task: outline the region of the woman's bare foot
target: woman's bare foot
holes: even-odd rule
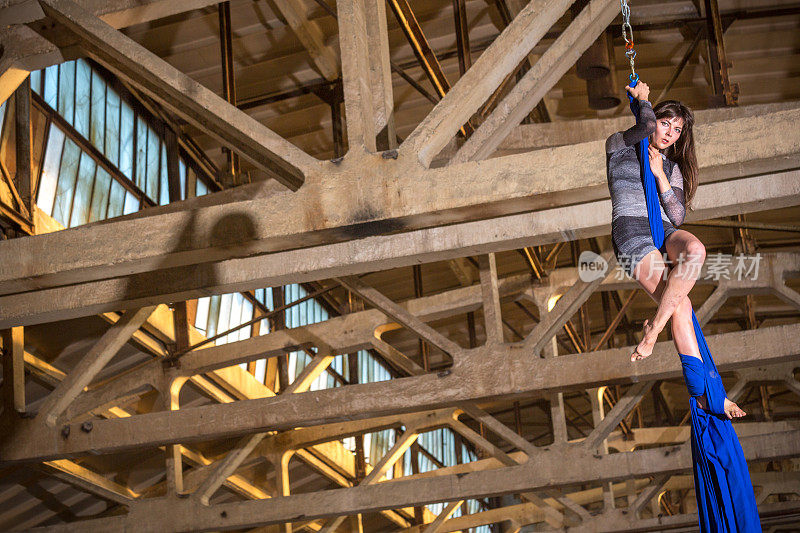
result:
[[[746,414],[738,405],[726,398],[724,401],[724,411],[726,415],[729,419],[744,417]]]
[[[645,320],[643,327],[643,332],[644,332],[642,340],[631,355],[631,361],[638,361],[650,356],[652,353],[653,349],[658,337],[659,331],[655,331],[655,328],[649,320]]]

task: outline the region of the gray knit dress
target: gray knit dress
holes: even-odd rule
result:
[[[619,264],[631,275],[639,261],[652,250],[657,250],[653,242],[649,226],[645,197],[640,171],[640,164],[636,151],[636,144],[653,133],[656,127],[656,118],[650,102],[644,100],[638,102],[640,110],[636,124],[624,132],[613,133],[606,141],[607,175],[612,207],[612,240]],[[666,240],[675,230],[675,226],[682,224],[685,216],[683,178],[678,164],[664,157],[664,170],[672,187],[664,193],[660,192],[661,216],[664,226]],[[649,165],[649,160],[642,163]]]

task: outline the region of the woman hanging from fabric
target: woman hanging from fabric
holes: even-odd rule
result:
[[[695,121],[691,110],[679,102],[670,99],[652,107],[648,99],[649,87],[638,80],[638,75],[627,88],[636,124],[628,130],[611,135],[606,142],[608,180],[612,204],[612,240],[619,262],[659,305],[654,318],[645,322],[643,339],[631,354],[631,361],[642,360],[651,354],[659,333],[670,323],[674,341],[682,363],[684,376],[690,396],[695,487],[701,529],[705,532],[748,532],[761,530],[751,482],[742,450],[730,419],[744,416],[745,412],[728,398],[694,313],[688,295],[698,276],[705,257],[705,248],[695,235],[675,227],[682,223],[697,187],[697,167],[692,129]]]

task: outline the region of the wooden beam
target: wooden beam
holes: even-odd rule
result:
[[[166,148],[167,161],[166,162],[167,168],[168,190],[169,202],[176,202],[182,200],[181,195],[180,178],[179,174],[180,170],[180,164],[178,138],[178,133],[168,126],[165,129],[164,140]]]
[[[348,143],[351,150],[358,149],[375,152],[377,135],[371,73],[372,66],[371,61],[372,57],[369,50],[368,33],[367,3],[373,3],[377,0],[343,0],[337,4],[339,28],[339,40],[341,49],[343,86]]]
[[[277,433],[264,440],[257,453],[261,455],[266,455],[280,453],[287,451],[311,447],[322,443],[392,428],[398,429],[402,426],[409,427],[432,427],[452,418],[455,413],[453,408],[406,414],[392,415],[370,419],[336,423],[319,426],[296,429],[290,432]]]
[[[375,125],[375,130],[378,135],[377,150],[397,149],[397,137],[395,124],[393,87],[386,10],[386,3],[382,0],[365,0],[365,12],[370,22],[367,26],[367,40],[370,70],[370,84],[372,91],[372,101]]]
[[[478,257],[478,261],[483,301],[484,320],[488,344],[498,344],[504,342],[500,300],[498,287],[497,268],[495,254],[491,253],[492,254],[482,255]]]
[[[197,9],[201,9],[217,3],[210,0],[186,0],[179,3],[169,0],[112,0],[101,2],[86,2],[91,6],[93,14],[110,25],[119,28],[144,23]],[[33,23],[41,23],[46,16],[37,2],[30,2],[26,0],[10,0],[2,10],[3,19],[5,23],[19,25]]]
[[[276,357],[327,338],[336,353],[350,353],[375,346],[394,364],[410,375],[425,374],[424,369],[377,337],[402,326],[394,323],[386,324],[385,314],[375,308],[288,330],[277,330],[266,335],[189,352],[182,357],[180,367],[172,371],[179,375],[191,376],[194,381],[199,374],[264,358],[274,362]],[[481,287],[476,285],[447,291],[427,297],[406,301],[400,305],[423,322],[470,312],[480,307],[482,300]],[[86,392],[77,400],[71,416],[88,411],[131,391],[138,390],[155,382],[162,372],[160,361],[152,361],[112,380],[95,390]],[[786,253],[768,253],[761,256],[761,267],[764,271],[781,273],[775,279],[800,269],[800,254]],[[502,297],[512,299],[530,296],[530,291],[541,285],[531,283],[530,276],[522,275],[499,279],[499,292]],[[574,282],[578,272],[573,268],[561,268],[550,272],[547,282],[550,291],[559,291],[569,288]],[[726,293],[732,288],[755,287],[750,280],[720,285],[700,309],[698,316],[702,322],[708,302],[717,301],[721,304],[726,300],[714,298],[722,290]],[[598,287],[602,291],[630,290],[636,288],[635,282],[627,277],[621,280],[610,277]],[[706,266],[701,271],[698,283],[714,285]],[[760,289],[766,292],[777,290],[770,285],[770,278],[761,277]]]
[[[321,75],[328,81],[333,81],[339,78],[339,62],[336,54],[332,47],[326,44],[326,37],[319,22],[310,18],[310,11],[305,2],[298,0],[274,0],[273,3],[281,15],[286,21],[309,54],[313,64]],[[342,2],[337,5],[340,17],[342,12]],[[340,40],[343,35],[340,31]]]
[[[613,432],[608,440],[619,452],[628,452],[649,447],[682,444],[687,442],[690,437],[690,426],[669,427],[636,428],[634,441],[628,441],[626,435],[620,431]],[[445,475],[463,474],[476,471],[491,470],[502,466],[501,461],[491,457],[440,469],[411,476],[405,476],[406,480],[420,479]],[[751,423],[739,426],[737,432],[740,437],[762,437],[775,433],[794,430],[800,430],[800,424],[787,421],[780,423]],[[516,451],[508,454],[520,464],[524,462],[524,452]],[[540,449],[541,454],[546,454],[554,451],[545,446]],[[569,444],[579,445],[584,439],[572,439]],[[590,502],[584,494],[577,502],[586,503]],[[546,460],[547,455],[543,455],[540,460]],[[601,490],[598,486],[595,490],[600,494]]]
[[[5,411],[4,415],[10,419],[12,411],[21,414],[26,412],[25,376],[24,355],[24,327],[13,327],[1,331],[3,345],[2,356],[3,377],[2,390],[2,398]]]
[[[619,9],[618,3],[612,0],[594,0],[587,5],[532,67],[464,144],[450,161],[450,164],[486,159],[538,104],[582,54],[610,24],[618,13]]]
[[[36,420],[53,428],[61,416],[70,404],[117,353],[121,347],[129,341],[134,332],[142,326],[155,309],[156,305],[129,311],[98,340],[77,365],[47,398],[37,414]]]
[[[225,458],[214,465],[213,470],[207,476],[193,495],[205,505],[209,504],[210,499],[219,487],[229,478],[265,437],[268,433],[257,433],[242,439],[226,454]],[[280,391],[282,395],[306,392],[313,382],[332,362],[334,358],[329,346],[318,346],[318,353],[289,386]]]
[[[428,247],[452,247],[457,224],[487,219],[487,203],[495,224],[504,224],[521,211],[529,214],[513,222],[530,229],[527,244],[540,244],[541,228],[562,223],[553,241],[571,239],[585,230],[587,219],[610,221],[610,210],[600,205],[590,206],[594,212],[576,214],[576,220],[563,218],[583,202],[594,202],[608,195],[602,141],[421,171],[403,167],[403,163],[368,154],[369,164],[343,161],[327,180],[308,182],[298,193],[275,196],[273,202],[288,206],[286,210],[263,210],[263,198],[208,206],[214,199],[199,198],[151,210],[153,215],[112,221],[30,239],[16,239],[0,243],[0,254],[10,259],[0,264],[0,294],[19,292],[98,279],[112,280],[129,295],[136,291],[132,285],[151,289],[159,283],[130,276],[158,268],[163,283],[176,288],[198,278],[250,280],[246,289],[262,286],[263,270],[256,280],[252,263],[273,260],[287,266],[307,259],[318,246],[339,243],[365,244],[374,235],[391,233],[389,243],[408,239],[415,248],[426,244],[416,230],[449,223],[428,240]],[[732,179],[727,185],[717,187],[735,192],[743,175],[764,173],[796,164],[797,146],[790,142],[790,125],[800,117],[800,109],[716,123],[697,128],[701,173],[707,180]],[[696,209],[689,218],[699,220],[701,209],[725,204],[733,213],[778,206],[746,201],[751,195],[743,194],[737,210],[718,190],[703,203],[704,189],[716,186],[707,182],[699,187]],[[349,250],[345,261],[343,255],[326,251],[326,267],[336,260],[352,265],[352,258],[376,252],[400,254],[408,265],[420,262],[408,259],[410,247],[406,245],[359,247],[357,254]],[[779,183],[770,177],[760,176],[753,188],[759,197]],[[301,281],[325,278],[321,269],[291,268],[292,272],[310,273]],[[76,305],[74,298],[49,296],[50,305]],[[428,261],[470,255],[469,246],[457,246],[461,252],[448,257],[429,257]],[[242,258],[232,271],[221,274],[226,259]],[[363,187],[365,170],[377,168],[369,187]],[[105,292],[83,287],[82,292],[90,300]],[[220,292],[233,292],[243,289],[214,289],[207,279],[200,287]],[[182,298],[172,296],[162,301],[178,301],[200,296],[200,291]],[[505,227],[492,242],[507,244]],[[178,274],[168,268],[192,265],[192,269]],[[396,266],[372,262],[371,270]],[[474,242],[478,235],[473,230],[466,240]],[[88,239],[97,244],[90,248],[81,245]],[[7,314],[8,303],[2,302],[0,312]],[[307,248],[298,251],[295,243],[302,242]],[[717,213],[705,211],[706,218]]]
[[[67,482],[98,496],[123,504],[141,496],[121,485],[115,483],[70,461],[64,460],[57,460],[43,463],[43,468]],[[233,475],[224,482],[234,491],[248,498],[260,499],[270,496],[239,475]],[[67,377],[64,373],[29,354],[26,353],[26,364],[49,377],[55,386]],[[185,459],[191,464],[202,466],[207,465],[211,462],[200,454],[186,447],[178,446]],[[109,409],[120,416],[129,416],[127,412],[109,405],[97,411]],[[203,379],[196,375],[192,381]],[[217,400],[232,402],[231,398]]]
[[[423,533],[438,533],[443,531],[443,525],[455,512],[463,502],[463,500],[456,500],[447,504],[439,514],[434,521],[427,525],[423,531]]]
[[[371,339],[373,349],[379,353],[389,364],[399,369],[405,374],[410,375],[420,375],[426,373],[425,369],[388,343],[379,338]]]
[[[451,424],[452,429],[462,436],[470,441],[478,448],[482,450],[505,466],[511,466],[524,463],[527,459],[513,457],[497,447],[479,434],[459,421],[453,421]],[[543,511],[546,520],[552,527],[559,527],[563,526],[563,515],[548,505],[544,503],[542,499],[532,492],[521,492],[520,497],[535,504]]]
[[[370,287],[356,277],[350,277],[337,279],[341,284],[351,291],[357,294],[367,302],[412,331],[422,339],[449,355],[459,352],[461,348],[456,344],[395,303],[390,300],[374,288]]]
[[[474,472],[461,476],[440,476],[410,481],[400,481],[295,495],[264,500],[221,504],[205,508],[190,504],[191,500],[176,502],[164,499],[147,499],[125,516],[104,518],[82,523],[96,531],[117,531],[134,526],[147,531],[152,523],[163,527],[161,516],[168,512],[173,518],[170,525],[176,530],[207,528],[241,528],[290,521],[301,514],[306,519],[356,514],[401,506],[423,505],[446,499],[463,499],[522,492],[581,483],[585,480],[585,472],[591,471],[596,481],[612,481],[651,475],[680,473],[691,469],[691,453],[688,446],[679,446],[600,456],[578,454],[569,457],[571,468],[565,469],[561,461],[535,462],[488,471]],[[746,457],[751,461],[778,460],[800,454],[800,430],[775,434],[768,442],[762,438],[742,438],[741,443]],[[52,527],[53,531],[75,531],[75,523]]]
[[[534,0],[526,6],[434,108],[406,139],[400,147],[401,153],[417,159],[422,166],[428,167],[433,159],[452,138],[469,118],[539,41],[569,6],[569,2],[562,0]]]
[[[222,77],[222,98],[233,106],[237,105],[236,79],[233,58],[233,32],[231,20],[230,1],[223,1],[218,4],[218,14],[220,42],[220,50]],[[237,185],[240,178],[240,164],[238,155],[225,146],[223,150],[227,165],[217,176],[226,188]]]
[[[433,374],[310,392],[291,396],[242,401],[226,404],[200,406],[172,412],[156,412],[122,419],[97,421],[91,433],[73,432],[67,440],[58,438],[55,430],[31,420],[19,420],[7,439],[0,443],[2,462],[42,460],[79,455],[93,450],[98,453],[177,442],[186,443],[272,430],[278,430],[399,413],[435,409],[470,402],[494,400],[525,394],[547,394],[599,386],[679,377],[682,373],[671,342],[660,342],[646,364],[632,364],[627,356],[629,347],[543,359],[531,359],[528,352],[512,345],[476,349],[459,353],[449,374]],[[708,340],[711,351],[716,354],[718,368],[723,371],[749,366],[776,364],[796,359],[800,345],[800,325],[786,325],[755,330],[709,336]],[[488,373],[496,378],[489,381],[484,379]],[[771,346],[770,351],[761,350],[762,346]]]
[[[612,209],[609,200],[600,201],[436,228],[417,230],[270,254],[183,268],[174,268],[130,277],[106,279],[54,288],[0,296],[0,327],[38,323],[139,306],[161,301],[179,301],[215,293],[235,292],[276,284],[308,281],[478,254],[608,234]],[[688,218],[693,220],[795,205],[800,201],[800,171],[789,171],[773,174],[701,185]],[[46,241],[43,234],[33,241],[22,238],[0,242],[0,253],[10,259],[0,264],[0,276],[12,279],[14,284],[30,287],[30,279],[20,277],[20,273],[49,264],[50,256],[46,244],[68,250],[63,241]],[[119,225],[109,222],[91,227],[92,231],[58,232],[69,240],[78,235],[84,240],[96,229],[112,233],[118,249],[128,233],[120,233],[124,228],[133,229],[127,224]],[[157,228],[150,224],[136,225],[141,228],[138,234],[160,239]],[[12,272],[12,265],[19,266],[16,254],[41,258]],[[215,251],[213,257],[230,254],[235,245]],[[74,272],[60,274],[61,281],[76,276]],[[102,271],[110,269],[107,257]],[[146,246],[140,238],[136,246]],[[205,248],[205,258],[211,253]],[[148,268],[142,262],[138,268]]]
[[[626,317],[626,313],[636,295],[638,294],[638,290],[633,290],[626,299],[615,316],[597,342],[592,351],[595,351],[599,349],[610,339],[611,339],[619,323]],[[609,345],[613,347],[613,342]]]
[[[509,428],[487,412],[473,404],[462,404],[460,407],[466,414],[526,454],[530,457],[534,457],[540,454],[541,450],[528,441],[523,437]]]
[[[15,137],[16,159],[16,169],[13,181],[20,198],[20,212],[33,220],[34,205],[33,192],[34,188],[32,172],[31,105],[31,95],[30,78],[28,77],[20,85],[15,92]]]
[[[497,156],[537,150],[600,140],[604,140],[613,133],[627,129],[632,123],[632,116],[624,115],[619,117],[561,121],[546,123],[524,124],[517,126],[493,155]],[[755,116],[772,113],[797,107],[794,101],[732,107],[694,110],[697,127],[703,124],[742,118],[746,115]],[[703,151],[702,147],[698,144],[697,151]],[[453,153],[449,153],[447,157],[452,157]]]
[[[606,277],[610,276],[617,264],[616,259],[612,250],[607,250],[600,256],[607,266],[607,270],[593,279],[586,281],[579,279],[562,295],[558,299],[553,308],[544,313],[540,320],[524,340],[525,348],[537,354],[541,351],[554,335],[586,301]]]
[[[121,504],[129,504],[133,498],[140,497],[136,493],[70,461],[60,460],[45,463],[43,467],[53,475],[85,491]],[[43,375],[55,388],[67,375],[30,354],[25,353],[25,362],[30,371]],[[261,499],[270,496],[261,489],[257,487],[241,476],[233,474],[224,482],[231,490],[247,498]],[[189,472],[193,474],[212,463],[200,454],[182,446],[177,446],[187,462],[198,467]],[[230,402],[234,400],[226,395],[215,395],[214,390],[219,390],[200,376],[194,376],[190,379],[214,399],[221,402]],[[159,328],[157,310],[148,322],[152,327]],[[239,392],[246,397],[253,392],[253,388],[243,387]],[[113,402],[109,402],[106,406],[98,407],[96,411],[105,411],[113,406]],[[227,375],[235,374],[239,369],[237,367],[225,369]],[[130,416],[123,411],[115,408],[112,411],[124,416]],[[119,316],[114,316],[111,322],[119,321]],[[230,377],[227,377],[228,383],[233,382]],[[158,381],[152,378],[152,382]],[[137,371],[133,368],[132,373]]]
[[[139,495],[129,488],[103,476],[74,462],[66,460],[58,460],[56,461],[49,461],[42,464],[42,469],[49,474],[79,489],[90,493],[101,498],[123,505],[130,505]]]
[[[359,486],[366,486],[375,485],[396,462],[402,458],[406,450],[417,441],[421,428],[408,428],[400,435],[392,446],[377,463],[367,477],[362,480]],[[347,515],[340,515],[330,522],[322,529],[323,533],[333,533],[345,519]]]
[[[206,470],[210,470],[199,486],[192,494],[193,497],[198,499],[204,505],[208,505],[210,499],[220,486],[224,484],[228,478],[232,476],[241,463],[250,455],[252,451],[261,441],[266,435],[266,433],[258,433],[242,439],[233,446],[227,453],[224,458],[206,467]]]
[[[0,102],[6,102],[17,89],[28,77],[32,68],[28,65],[27,56],[37,56],[43,51],[42,46],[52,52],[59,58],[55,61],[63,60],[54,46],[27,27],[8,27],[4,26],[0,31],[0,40],[4,45],[4,52],[0,59]]]
[[[640,402],[653,385],[653,381],[634,383],[626,393],[602,419],[591,432],[584,442],[584,445],[591,450],[596,450],[601,445],[620,423]]]
[[[717,0],[704,0],[706,24],[706,37],[708,41],[708,48],[711,72],[712,84],[715,95],[718,99],[717,104],[731,106],[737,105],[738,95],[738,84],[731,83],[728,70],[730,66],[725,52],[723,23],[721,19]]]

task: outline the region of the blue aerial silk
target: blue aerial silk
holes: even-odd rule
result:
[[[694,329],[702,359],[680,354],[685,382],[690,393],[691,425],[691,439],[695,488],[700,525],[703,532],[761,532],[760,521],[748,469],[740,443],[731,423],[724,414],[724,403],[726,392],[697,319],[692,312]],[[637,154],[640,164],[650,228],[654,244],[663,254],[665,237],[655,176],[650,168],[648,151],[649,139],[645,138],[637,146]],[[633,112],[638,117],[639,106],[632,96],[628,94]],[[696,399],[705,395],[706,409],[700,408]]]

